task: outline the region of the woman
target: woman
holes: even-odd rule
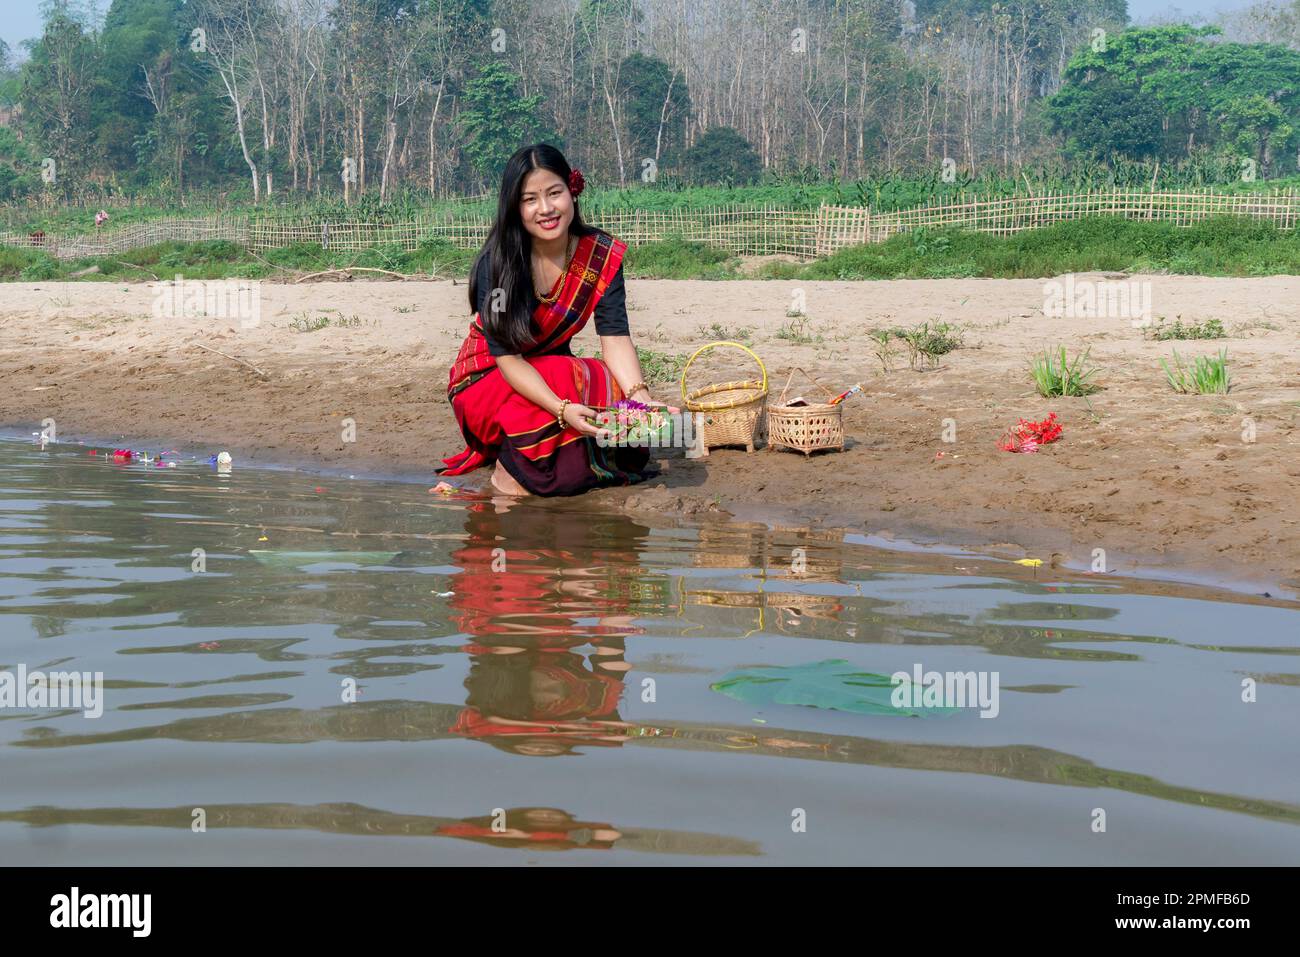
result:
[[[497,491],[512,495],[573,495],[599,486],[640,481],[649,460],[649,447],[605,446],[609,433],[591,424],[597,408],[628,398],[654,406],[628,328],[622,263],[626,244],[583,222],[577,202],[584,180],[557,149],[545,143],[520,149],[505,165],[495,223],[471,271],[468,300],[475,316],[450,373],[448,395],[468,448],[444,462],[443,474],[458,475],[496,461],[491,483]],[[594,316],[603,358],[575,358],[568,341]]]

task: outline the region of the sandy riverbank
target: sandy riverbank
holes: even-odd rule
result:
[[[1154,315],[1191,321],[1220,318],[1231,335],[1226,341],[1149,342],[1126,320],[1044,317],[1042,282],[1033,279],[805,283],[808,343],[781,337],[795,282],[629,280],[629,308],[638,345],[684,356],[717,336],[704,328],[718,322],[729,335],[747,326],[753,347],[767,363],[775,395],[791,367],[803,367],[836,391],[862,380],[868,393],[846,404],[847,451],[805,457],[787,452],[716,450],[706,458],[687,461],[677,449],[662,455],[660,476],[641,486],[595,493],[608,507],[805,521],[879,535],[984,547],[1087,567],[1096,548],[1105,549],[1109,567],[1155,575],[1183,572],[1261,586],[1300,589],[1300,278],[1221,279],[1153,276],[1150,280]],[[358,282],[261,286],[261,324],[245,330],[237,319],[155,319],[151,285],[49,283],[0,285],[0,426],[35,430],[46,416],[57,420],[60,438],[124,435],[133,443],[230,448],[237,461],[309,461],[333,468],[426,474],[462,445],[444,395],[448,367],[469,321],[463,282]],[[865,336],[868,329],[939,319],[963,325],[967,343],[933,371],[913,372],[901,354],[893,372],[884,373]],[[1102,391],[1086,399],[1045,400],[1035,394],[1026,370],[1029,356],[1057,343],[1092,350]],[[1182,396],[1169,390],[1158,362],[1175,346],[1185,357],[1228,349],[1234,387],[1228,396]],[[1039,418],[1055,410],[1066,427],[1062,440],[1029,456],[998,451],[997,438],[1021,416]],[[746,376],[753,365],[738,351],[720,350],[692,368],[691,385]],[[321,315],[335,323],[311,333],[293,327]],[[575,342],[590,355],[597,349],[590,326]],[[356,421],[356,442],[342,442],[343,418]],[[945,418],[955,420],[957,442],[942,442]],[[486,482],[485,469],[457,481],[470,487]],[[659,398],[679,398],[676,383],[660,386]],[[1242,441],[1246,418],[1254,422],[1255,442]],[[199,344],[245,360],[264,376]],[[796,379],[796,390],[812,395],[816,388]]]

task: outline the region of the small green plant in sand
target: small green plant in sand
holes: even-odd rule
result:
[[[1199,323],[1184,323],[1178,318],[1171,324],[1160,323],[1151,330],[1150,337],[1155,341],[1218,339],[1226,338],[1227,334],[1220,319],[1215,318]]]
[[[647,382],[670,382],[680,379],[686,360],[683,356],[663,353],[637,346],[637,352],[641,367]]]
[[[775,334],[776,338],[793,342],[797,344],[808,344],[821,341],[823,337],[810,335],[807,330],[810,318],[803,314],[798,314],[790,318],[790,321],[782,325]]]
[[[1066,347],[1060,346],[1058,351],[1046,350],[1043,355],[1031,361],[1030,370],[1039,394],[1045,397],[1061,397],[1089,395],[1100,388],[1089,381],[1100,370],[1089,364],[1090,349],[1078,354],[1072,362],[1068,359]]]
[[[288,327],[297,332],[312,332],[330,326],[330,317],[326,316],[311,317],[304,313],[292,318]]]
[[[731,329],[716,321],[709,325],[701,324],[697,331],[701,338],[749,343],[752,337],[753,327],[739,326]]]
[[[1174,365],[1172,369],[1166,360],[1161,359],[1161,364],[1171,387],[1178,393],[1213,394],[1226,394],[1230,388],[1230,378],[1226,362],[1227,351],[1222,349],[1217,357],[1200,356],[1195,358],[1190,366],[1185,365],[1175,348],[1173,352]]]
[[[940,357],[961,347],[964,335],[959,327],[945,322],[936,321],[933,326],[928,321],[907,330],[896,330],[894,334],[904,342],[908,350],[910,364],[913,369],[932,368],[938,365]]]
[[[873,345],[873,349],[885,373],[891,372],[893,362],[897,354],[893,344],[896,335],[896,330],[888,329],[872,330],[869,335]]]
[[[348,316],[339,315],[334,317],[328,315],[310,316],[305,312],[297,315],[289,322],[289,328],[299,332],[311,332],[330,327],[358,327],[362,325],[362,321],[358,315]]]

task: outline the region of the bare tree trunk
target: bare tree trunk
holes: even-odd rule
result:
[[[435,141],[435,134],[437,122],[445,85],[445,77],[439,82],[438,89],[430,119],[428,130],[429,151],[428,170],[430,195],[434,195],[436,188],[436,171],[435,158],[436,154]]]

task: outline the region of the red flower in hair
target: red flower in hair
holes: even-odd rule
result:
[[[568,185],[572,196],[576,199],[581,193],[585,187],[585,180],[581,170],[577,168],[573,168],[568,176]]]

